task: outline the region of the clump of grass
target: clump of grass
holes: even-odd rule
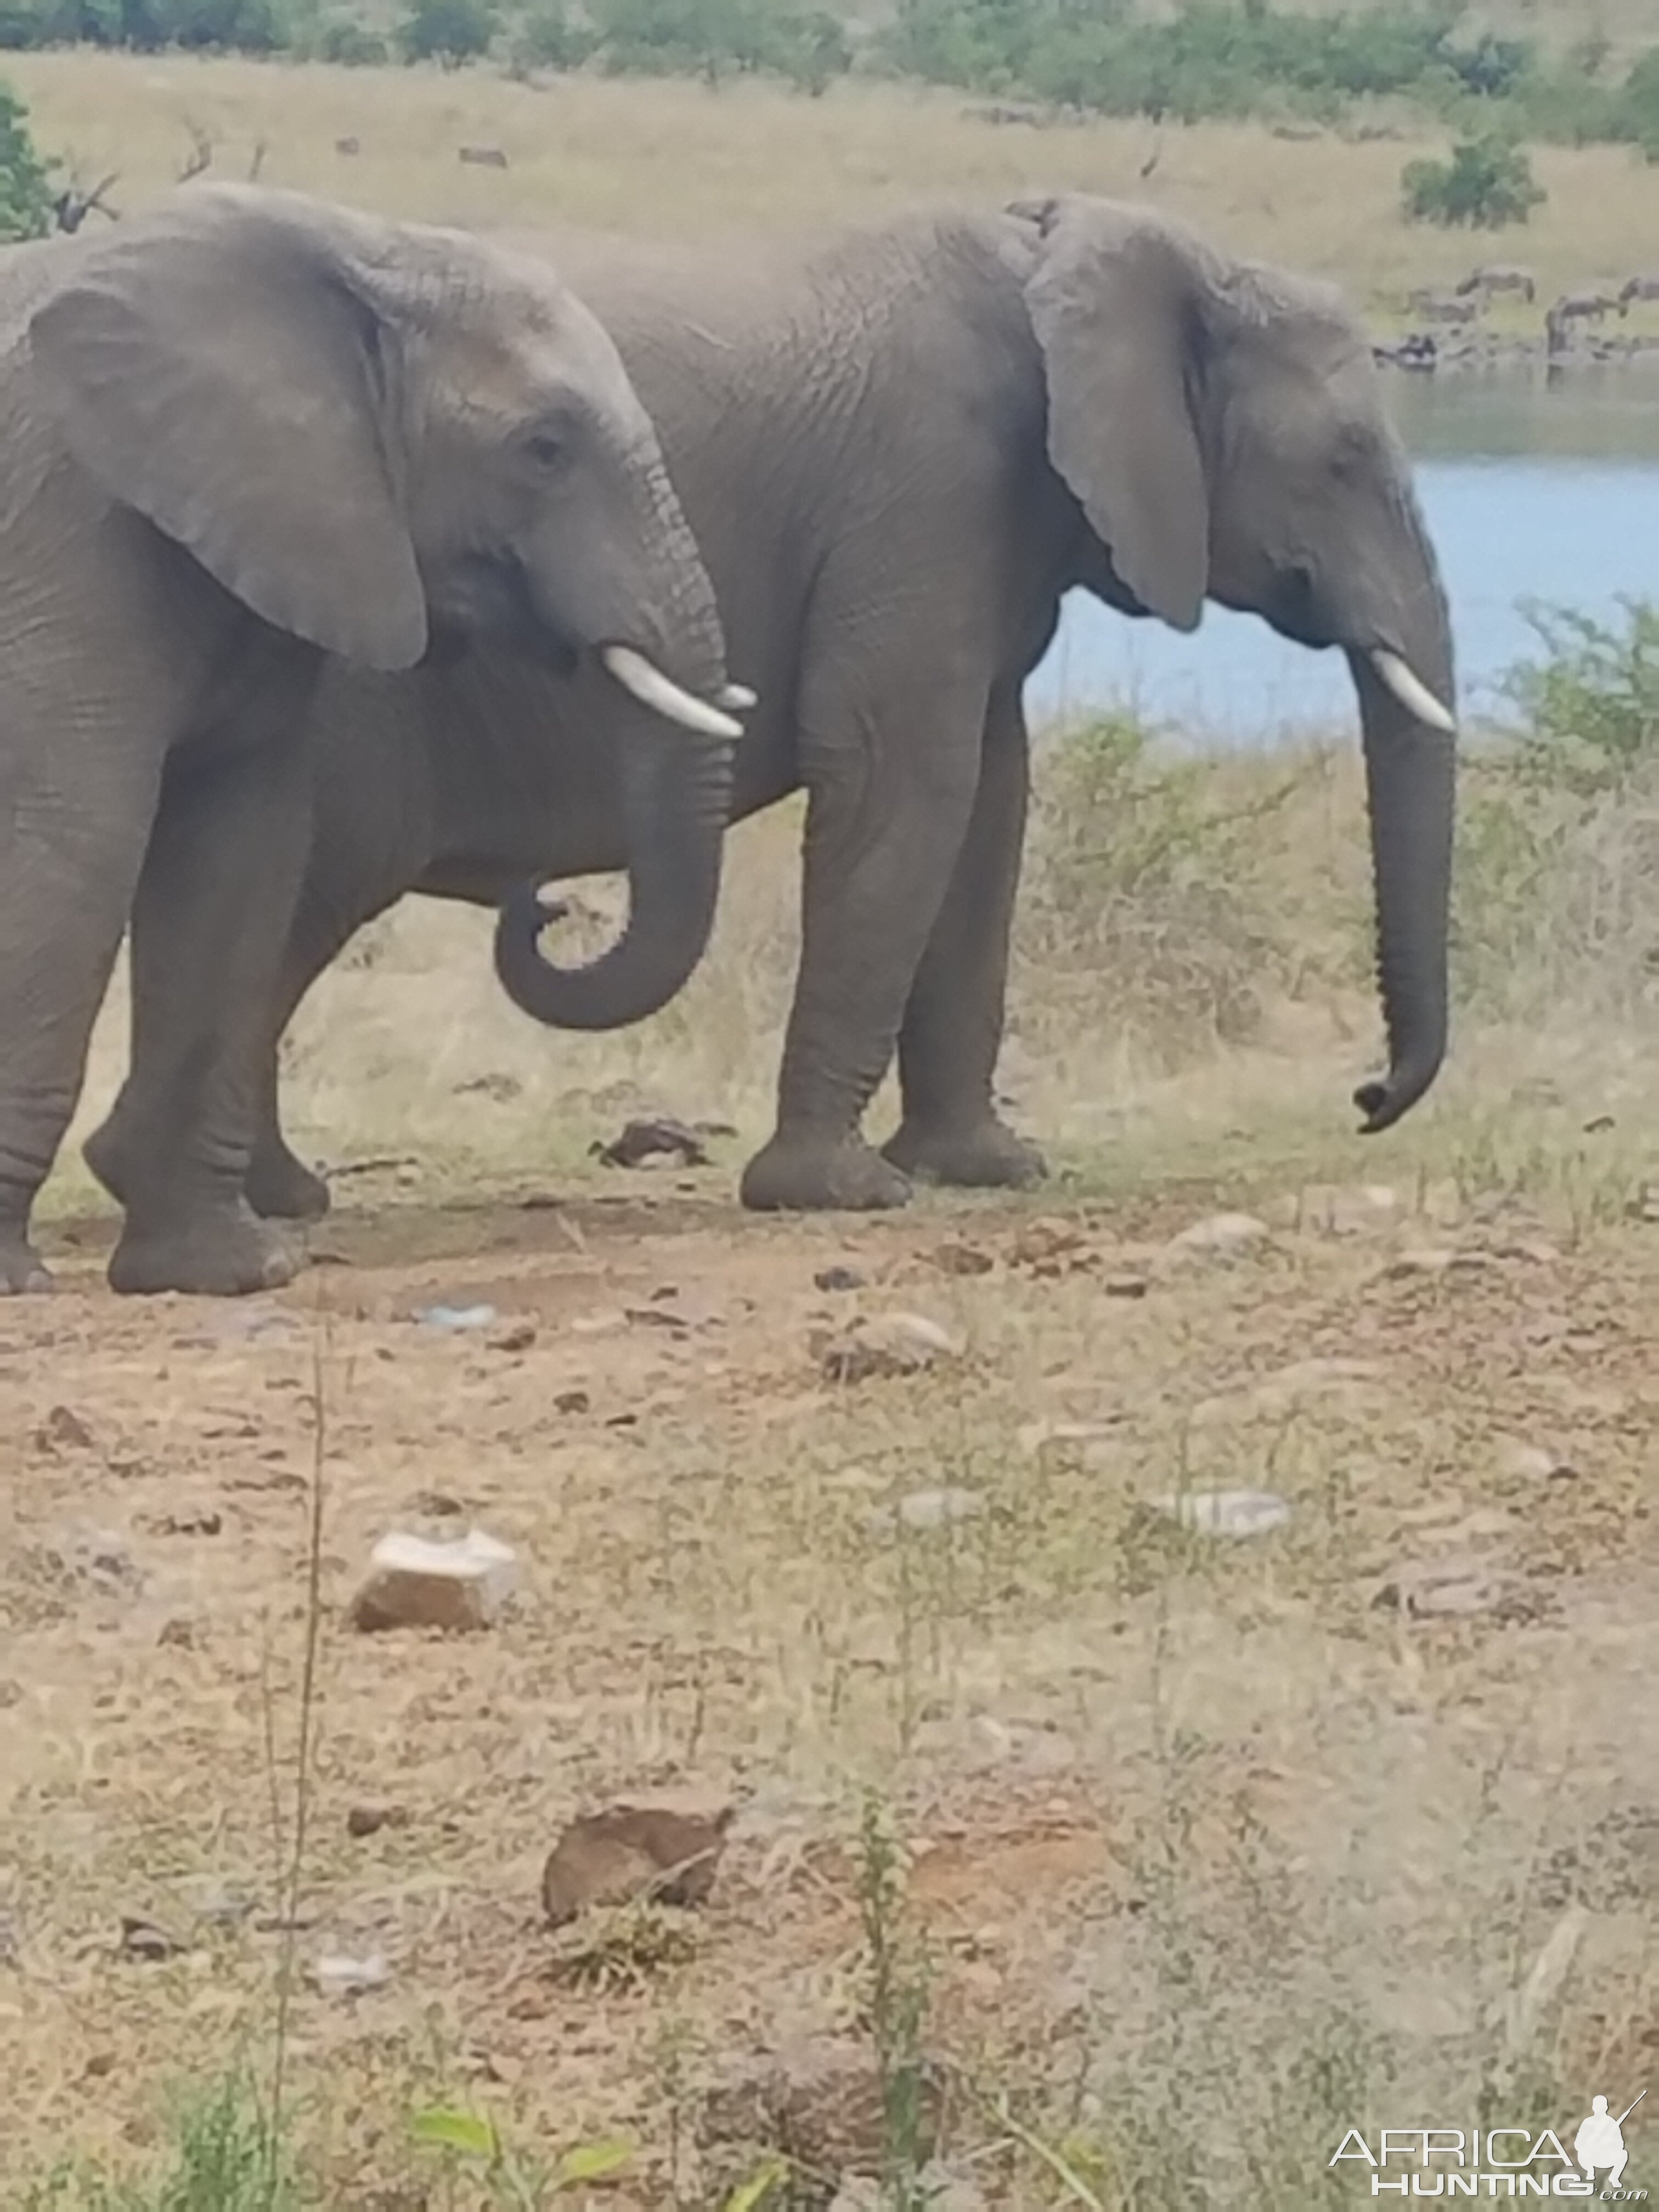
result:
[[[299,2212],[302,2200],[287,2134],[249,2075],[240,2069],[175,2092],[168,2115],[166,2145],[148,2171],[135,2177],[113,2175],[106,2167],[69,2157],[24,2195],[20,2212]]]
[[[876,2057],[882,2108],[882,2177],[885,2212],[925,2212],[932,2194],[923,2173],[930,2154],[926,2119],[927,2075],[922,2046],[928,2012],[928,1976],[926,1958],[903,1930],[904,1856],[885,1808],[875,1793],[866,1794],[860,1832],[859,1893],[868,1977],[867,2015]]]

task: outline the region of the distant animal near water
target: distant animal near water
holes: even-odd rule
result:
[[[1463,299],[1420,289],[1409,295],[1408,306],[1411,312],[1427,322],[1450,325],[1464,324],[1474,320],[1480,312],[1480,301],[1473,298]]]
[[[1632,276],[1622,288],[1618,296],[1618,305],[1620,315],[1626,315],[1632,301],[1659,301],[1659,275]]]
[[[1455,288],[1457,297],[1474,296],[1485,301],[1501,293],[1519,293],[1529,305],[1535,300],[1536,286],[1533,271],[1516,264],[1485,264],[1470,272]]]

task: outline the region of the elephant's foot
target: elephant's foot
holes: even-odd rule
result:
[[[172,1292],[229,1297],[278,1288],[290,1281],[301,1266],[301,1255],[277,1232],[257,1219],[240,1200],[177,1215],[160,1226],[143,1226],[129,1222],[109,1263],[108,1278],[112,1290],[127,1295]]]
[[[0,1297],[48,1293],[53,1287],[53,1279],[35,1254],[21,1228],[0,1229]]]
[[[740,1186],[741,1202],[750,1210],[816,1211],[820,1210],[875,1211],[903,1206],[911,1196],[910,1180],[856,1135],[779,1133],[747,1164]]]
[[[882,1150],[885,1158],[907,1175],[924,1182],[981,1188],[1030,1188],[1047,1178],[1047,1163],[1037,1147],[1020,1137],[994,1116],[989,1115],[970,1125],[945,1127],[904,1121]]]
[[[329,1212],[331,1201],[329,1188],[322,1177],[306,1166],[277,1134],[256,1144],[245,1185],[246,1199],[255,1213],[266,1219],[319,1220]]]

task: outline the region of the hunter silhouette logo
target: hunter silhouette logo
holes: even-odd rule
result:
[[[1596,2170],[1607,2168],[1606,2187],[1618,2189],[1629,2157],[1622,2136],[1622,2124],[1646,2094],[1644,2089],[1616,2120],[1608,2115],[1607,2097],[1599,2094],[1593,2098],[1591,2113],[1581,2124],[1574,2139],[1574,2155],[1587,2178],[1593,2179]]]
[[[1616,2118],[1609,2112],[1607,2096],[1598,2094],[1571,2140],[1571,2150],[1557,2130],[1519,2125],[1468,2130],[1421,2127],[1382,2129],[1374,2148],[1360,2128],[1351,2126],[1327,2166],[1331,2169],[1351,2160],[1365,2168],[1372,2197],[1525,2197],[1592,2198],[1614,2203],[1645,2201],[1648,2190],[1622,2186],[1629,2155],[1623,2129],[1648,2092],[1644,2088]]]

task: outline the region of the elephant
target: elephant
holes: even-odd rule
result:
[[[1617,303],[1621,317],[1627,316],[1631,303],[1659,301],[1659,275],[1638,276],[1630,277],[1621,288],[1617,296]]]
[[[716,603],[649,421],[609,336],[547,264],[456,232],[394,224],[300,195],[240,185],[192,185],[103,235],[15,247],[0,277],[0,396],[8,466],[0,525],[0,645],[6,679],[0,750],[0,1291],[51,1287],[29,1237],[33,1205],[76,1103],[92,1025],[129,921],[135,1005],[134,1065],[166,1066],[178,1115],[130,1178],[109,1280],[117,1290],[234,1293],[287,1279],[295,1257],[245,1204],[259,1021],[276,989],[307,853],[313,690],[332,655],[386,674],[440,664],[488,636],[552,672],[595,659],[620,703],[687,761],[687,793],[741,734]]]
[[[1182,225],[1145,208],[1073,193],[996,208],[920,210],[826,240],[735,255],[560,240],[556,251],[601,312],[657,424],[741,665],[762,694],[734,758],[728,811],[740,817],[805,786],[802,957],[782,1054],[775,1133],[744,1169],[740,1196],[751,1209],[874,1208],[903,1204],[915,1181],[1018,1188],[1043,1173],[1041,1155],[997,1117],[993,1093],[1029,780],[1022,685],[1052,641],[1064,592],[1079,585],[1126,614],[1193,629],[1206,600],[1255,612],[1291,640],[1346,653],[1364,736],[1389,1068],[1354,1093],[1367,1130],[1387,1129],[1430,1088],[1446,1049],[1448,908],[1455,780],[1454,651],[1438,568],[1362,328],[1334,289],[1227,256]],[[320,781],[307,876],[259,1077],[265,1111],[247,1195],[267,1215],[316,1214],[327,1193],[283,1144],[276,1116],[277,1038],[307,986],[361,924],[410,890],[499,906],[495,963],[513,1000],[551,1026],[599,1027],[639,1018],[676,989],[706,945],[719,874],[710,817],[654,836],[646,860],[611,714],[586,678],[556,690],[533,668],[482,649],[452,666],[390,678],[333,665],[314,702]],[[625,867],[632,900],[624,932],[586,969],[558,969],[540,950],[538,887],[569,875]],[[87,1158],[115,1193],[176,1103],[138,1065]],[[902,1119],[881,1151],[865,1140],[863,1112],[897,1049]]]
[[[1473,322],[1479,314],[1486,299],[1484,294],[1477,297],[1449,296],[1429,290],[1419,290],[1411,293],[1408,305],[1411,312],[1428,322],[1446,325],[1461,325]]]

